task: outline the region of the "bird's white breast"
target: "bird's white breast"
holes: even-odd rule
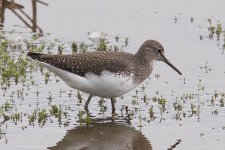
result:
[[[107,98],[114,98],[122,95],[126,93],[135,88],[138,84],[133,82],[133,75],[126,76],[120,75],[115,74],[105,70],[103,71],[102,71],[101,75],[96,75],[92,73],[88,73],[83,77],[55,67],[43,62],[38,62],[50,71],[54,73],[66,82],[66,84],[75,89],[77,89],[88,93],[92,95],[93,96],[97,96]]]

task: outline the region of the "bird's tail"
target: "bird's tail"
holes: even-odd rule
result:
[[[27,55],[28,56],[32,59],[35,60],[37,60],[41,59],[42,56],[46,54],[42,54],[33,52],[28,52]]]

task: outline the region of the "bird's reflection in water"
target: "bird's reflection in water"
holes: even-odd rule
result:
[[[108,120],[95,120],[89,128],[83,127],[77,127],[69,131],[68,132],[62,140],[62,141],[58,142],[55,147],[49,147],[50,150],[152,150],[152,148],[149,141],[145,138],[143,134],[131,127],[127,124],[125,122],[121,122],[117,121],[112,122]]]

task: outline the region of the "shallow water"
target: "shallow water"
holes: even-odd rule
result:
[[[141,136],[144,142],[151,143],[148,148],[157,149],[167,149],[174,145],[180,140],[174,149],[223,149],[225,146],[225,108],[220,106],[220,100],[223,96],[218,96],[213,106],[212,101],[212,96],[225,92],[225,68],[224,70],[225,55],[220,48],[223,43],[222,37],[219,46],[216,38],[210,39],[207,38],[209,34],[207,18],[211,17],[214,24],[219,20],[224,28],[225,20],[224,1],[200,0],[197,1],[191,0],[180,1],[176,0],[168,1],[162,0],[155,2],[146,0],[141,2],[134,0],[130,1],[126,0],[122,2],[118,0],[110,1],[109,0],[103,1],[96,0],[92,1],[83,0],[75,1],[49,0],[49,7],[39,6],[38,11],[38,21],[43,30],[53,34],[50,38],[58,38],[64,41],[84,41],[87,37],[87,33],[94,30],[107,33],[107,38],[112,39],[117,35],[124,37],[129,37],[129,43],[125,50],[134,54],[142,42],[148,39],[156,39],[164,46],[166,55],[176,67],[180,69],[184,75],[180,76],[164,63],[159,62],[155,63],[155,68],[150,79],[148,79],[136,89],[128,93],[121,98],[117,98],[116,106],[118,115],[123,117],[127,115],[124,107],[127,106],[130,113],[134,113],[131,120],[131,125],[121,125],[119,129],[130,135],[134,135]],[[6,133],[6,137],[3,136],[0,141],[0,149],[46,149],[51,147],[57,149],[65,141],[77,138],[77,136],[70,133],[79,132],[80,124],[77,122],[79,113],[88,95],[81,93],[83,99],[81,104],[77,98],[78,92],[69,88],[64,82],[52,75],[48,84],[44,84],[44,79],[39,70],[32,74],[35,86],[24,87],[25,93],[29,93],[23,99],[11,94],[15,89],[21,89],[24,85],[12,85],[7,91],[5,96],[0,95],[1,101],[0,105],[7,101],[12,101],[18,112],[23,112],[30,114],[36,109],[50,109],[52,105],[62,105],[62,109],[68,113],[67,118],[62,119],[63,123],[69,122],[69,126],[59,125],[58,120],[53,117],[41,128],[37,122],[33,126],[28,124],[27,116],[23,117],[23,121],[15,125],[13,121],[6,122],[8,124],[1,125],[1,129]],[[95,119],[109,117],[111,112],[110,101],[106,99],[104,105],[107,106],[107,111],[102,113],[98,102],[100,98],[96,97],[91,102],[89,108]],[[7,12],[6,29],[13,29],[12,24],[17,24],[20,22],[9,11]],[[162,113],[162,107],[158,101],[153,101],[153,97],[162,97],[166,98],[166,110]],[[110,125],[102,123],[101,125],[106,129],[104,132],[108,132]],[[150,118],[149,109],[153,107],[154,113],[154,117]],[[132,142],[132,138],[127,138],[123,144],[127,142],[129,147]],[[175,106],[179,104],[183,106],[181,111],[175,110]],[[78,143],[65,143],[66,146],[79,144],[81,141],[77,140]],[[20,28],[16,28],[17,32],[30,30]],[[49,95],[53,96],[49,106]],[[112,141],[106,137],[103,142]],[[21,1],[28,7],[30,3]],[[37,89],[39,92],[38,98],[36,95]],[[191,17],[195,18],[191,24]],[[71,96],[68,96],[71,89],[72,91]],[[99,145],[97,141],[93,146]],[[200,40],[200,36],[203,36],[203,40]],[[92,134],[93,127],[89,133]],[[189,98],[191,94],[194,98]],[[24,126],[28,127],[23,130]],[[60,82],[56,82],[57,78]],[[192,112],[196,109],[196,113]]]

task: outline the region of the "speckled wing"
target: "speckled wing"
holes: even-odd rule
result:
[[[135,57],[131,54],[122,52],[96,52],[80,53],[72,55],[58,55],[42,54],[30,52],[27,55],[34,60],[38,60],[38,61],[46,63],[60,69],[76,74],[83,77],[88,73],[92,73],[97,75],[101,75],[102,71],[106,70],[116,74],[124,75],[133,74],[135,70],[132,62],[136,60],[132,57]]]

